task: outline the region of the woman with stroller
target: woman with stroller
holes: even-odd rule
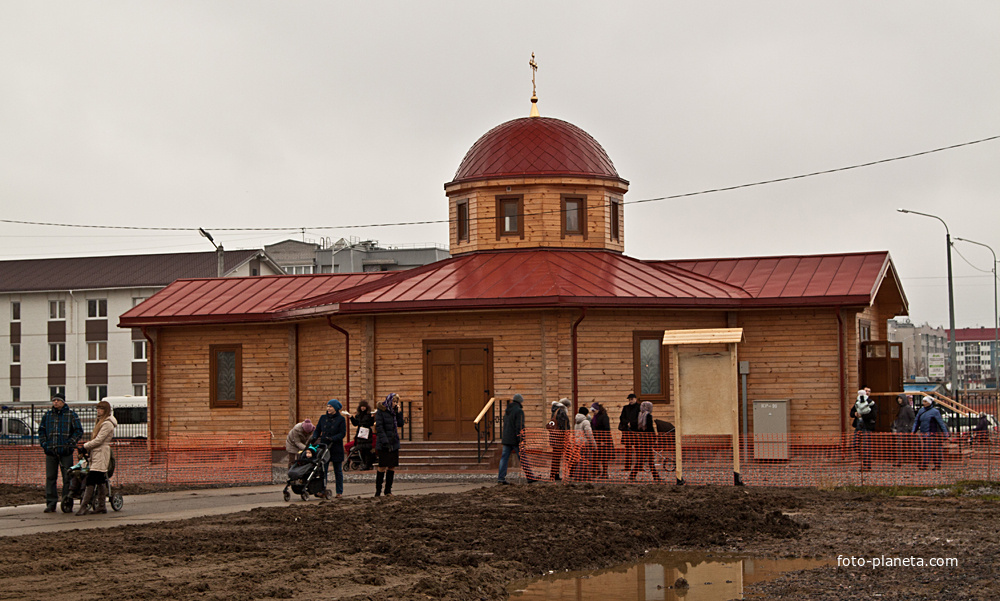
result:
[[[97,419],[92,434],[91,439],[82,445],[82,454],[89,454],[90,468],[86,480],[86,486],[80,508],[75,515],[80,516],[92,513],[107,514],[106,504],[108,493],[107,473],[109,469],[111,460],[111,448],[110,444],[113,439],[117,421],[112,412],[110,402],[101,400],[97,405]]]
[[[290,430],[286,438],[286,451],[288,454],[288,466],[290,469],[300,453],[307,448],[311,435],[315,428],[311,420],[305,419],[304,421],[297,424]]]
[[[358,447],[363,463],[363,470],[369,470],[373,468],[372,453],[372,441],[371,437],[372,431],[375,421],[370,409],[369,403],[365,400],[359,402],[357,414],[350,418],[351,424],[357,428],[353,445]]]
[[[399,463],[400,438],[398,429],[404,425],[404,419],[398,403],[399,395],[391,392],[379,405],[374,417],[376,433],[376,448],[378,456],[378,468],[376,476],[376,497],[382,496],[384,481],[386,497],[392,495],[392,487],[394,476],[394,469]]]
[[[343,473],[344,449],[343,441],[347,433],[346,420],[341,413],[342,405],[338,399],[332,399],[327,402],[326,413],[320,417],[310,440],[319,442],[328,446],[329,454],[329,462],[333,464],[335,476],[336,498],[342,498],[344,483]],[[324,473],[329,468],[324,465]]]
[[[630,472],[628,480],[632,482],[636,481],[637,472],[644,469],[644,465],[648,463],[654,481],[659,482],[660,477],[656,468],[653,453],[653,447],[656,435],[655,431],[654,420],[652,413],[653,407],[652,403],[644,400],[640,405],[640,410],[637,421],[637,434],[636,438],[637,448],[637,459]]]

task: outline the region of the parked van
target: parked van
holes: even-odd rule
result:
[[[146,396],[110,396],[103,399],[111,405],[113,414],[118,423],[115,433],[115,439],[146,439],[148,428],[148,402]]]
[[[27,416],[10,414],[6,413],[0,414],[0,444],[31,444],[37,442],[37,431],[38,425]]]

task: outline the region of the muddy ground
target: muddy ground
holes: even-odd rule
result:
[[[408,599],[488,600],[505,598],[508,582],[553,570],[597,568],[632,561],[654,548],[696,549],[774,557],[873,557],[956,558],[957,567],[821,568],[754,585],[752,599],[999,599],[997,555],[1000,550],[1000,503],[970,498],[890,497],[859,491],[765,488],[536,484],[486,488],[459,494],[356,499],[255,510],[247,513],[177,522],[0,539],[0,599],[168,599],[242,600],[259,599]],[[14,492],[0,488],[0,504],[10,504]]]

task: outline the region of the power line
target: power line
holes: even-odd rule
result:
[[[980,272],[984,273],[989,274],[993,277],[994,272],[992,269],[988,270],[981,269],[968,260],[954,244],[952,244],[952,248],[963,260],[967,264],[973,269]]]
[[[639,204],[677,199],[766,185],[863,168],[891,162],[899,161],[1000,139],[1000,134],[980,139],[899,156],[841,167],[760,181],[659,197],[627,201],[621,204]],[[210,227],[205,229],[216,231],[273,231],[330,230],[441,224],[450,222],[446,220],[432,220],[351,225],[299,227],[259,227],[245,228],[223,227]],[[60,227],[121,230],[162,231],[198,231],[198,227],[160,227],[71,224],[0,219],[0,223]],[[554,210],[531,213],[524,213],[518,216],[529,216],[560,212],[562,210]],[[471,221],[488,218],[478,217]]]

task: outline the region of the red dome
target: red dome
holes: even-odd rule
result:
[[[610,158],[597,141],[583,130],[567,122],[553,118],[529,117],[508,121],[494,128],[481,137],[469,150],[458,169],[453,181],[446,185],[469,181],[507,177],[532,176],[578,176],[611,179],[629,183],[619,177]]]

